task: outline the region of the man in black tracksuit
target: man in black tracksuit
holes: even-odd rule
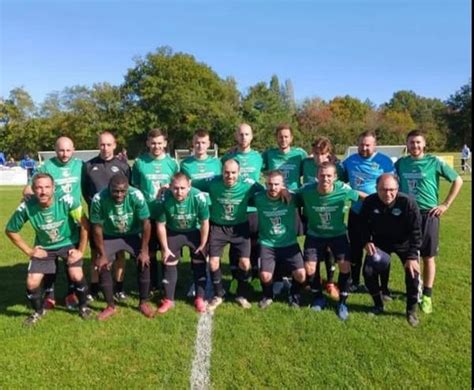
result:
[[[370,195],[365,199],[361,210],[362,232],[366,251],[368,255],[364,267],[364,276],[367,288],[374,300],[374,314],[383,313],[383,304],[381,288],[379,282],[379,272],[374,268],[369,260],[376,253],[377,248],[389,254],[395,252],[401,260],[405,269],[405,281],[407,293],[407,320],[413,327],[418,324],[416,309],[418,295],[419,273],[419,251],[421,244],[421,215],[415,200],[402,193],[398,192],[398,179],[392,174],[382,174],[377,181],[377,193]]]

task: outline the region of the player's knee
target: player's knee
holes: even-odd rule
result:
[[[349,261],[345,260],[340,260],[338,263],[339,269],[341,273],[349,273],[351,270],[351,264]]]
[[[28,274],[26,284],[27,289],[31,289],[30,290],[39,288],[41,284],[42,278],[43,280],[43,275],[41,274]]]
[[[267,272],[261,272],[260,274],[260,278],[262,283],[267,284],[271,282],[272,278],[273,275],[271,273]]]
[[[219,264],[219,258],[210,258],[209,264],[210,268],[210,270],[214,272],[218,270],[220,265]]]
[[[304,269],[302,268],[303,269],[299,269],[292,272],[292,275],[295,280],[300,283],[302,283],[304,282],[306,277],[306,273]]]
[[[312,262],[307,261],[304,265],[305,269],[307,275],[312,275],[315,273],[316,269],[317,262],[310,261]]]
[[[239,261],[239,268],[244,271],[249,271],[251,267],[250,259],[248,258],[240,258]]]

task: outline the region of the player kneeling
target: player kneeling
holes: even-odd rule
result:
[[[118,251],[126,251],[136,258],[139,293],[139,311],[148,318],[153,317],[154,312],[148,304],[150,281],[150,264],[148,246],[150,238],[151,225],[149,220],[150,214],[143,195],[138,189],[129,186],[127,177],[121,174],[117,174],[111,178],[108,188],[95,195],[92,201],[91,210],[91,222],[93,226],[93,236],[98,255],[95,261],[103,294],[108,305],[98,316],[98,320],[105,320],[116,314],[117,310],[114,303],[113,286],[111,267]]]
[[[79,313],[82,318],[87,319],[91,317],[92,312],[87,306],[86,295],[87,285],[85,281],[82,268],[83,262],[83,254],[87,244],[88,230],[88,223],[83,214],[80,203],[76,203],[70,195],[56,196],[54,192],[54,180],[49,174],[41,173],[34,176],[32,183],[33,196],[20,204],[10,219],[6,227],[6,233],[10,240],[30,258],[27,280],[27,296],[35,312],[25,320],[25,325],[33,325],[44,315],[42,282],[45,275],[55,275],[58,257],[64,259],[67,263],[67,271],[74,286],[76,294],[79,300]],[[35,233],[35,245],[32,249],[18,233],[29,219]],[[79,224],[81,228],[79,232],[77,228]]]
[[[178,274],[177,266],[182,248],[186,245],[191,251],[191,263],[194,275],[195,297],[194,304],[197,312],[202,313],[206,311],[206,305],[204,300],[206,281],[206,269],[207,243],[209,232],[209,212],[208,195],[192,187],[190,179],[184,173],[178,173],[173,176],[170,189],[166,191],[163,199],[155,202],[156,208],[152,210],[153,218],[156,218],[158,235],[161,246],[164,271],[163,283],[165,292],[165,298],[158,310],[158,314],[164,314],[174,306],[174,298]]]
[[[289,304],[293,307],[300,307],[300,294],[302,285],[305,281],[305,272],[303,258],[297,240],[297,230],[296,221],[297,205],[294,197],[288,198],[282,172],[277,170],[268,172],[267,181],[267,190],[256,194],[254,200],[258,216],[260,255],[261,264],[260,275],[263,292],[263,298],[259,303],[260,308],[266,308],[273,303],[273,277],[276,267],[282,275],[292,274],[292,283],[289,298]]]

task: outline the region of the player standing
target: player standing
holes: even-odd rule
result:
[[[400,179],[400,190],[414,197],[420,209],[422,217],[422,232],[423,236],[420,252],[423,259],[423,294],[421,298],[421,308],[423,312],[428,314],[432,312],[432,292],[436,270],[435,258],[438,254],[440,217],[446,212],[457,196],[462,186],[463,182],[457,172],[436,156],[425,153],[426,141],[424,134],[418,130],[413,130],[407,134],[407,147],[409,155],[398,160],[395,165],[397,173]],[[439,204],[439,183],[441,176],[451,183],[448,195],[443,202]]]

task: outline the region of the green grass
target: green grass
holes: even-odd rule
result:
[[[214,316],[213,347],[211,362],[211,379],[214,389],[235,388],[440,388],[467,388],[471,386],[471,182],[465,184],[457,200],[442,219],[440,252],[437,279],[434,291],[434,314],[420,315],[421,325],[415,329],[406,324],[403,275],[399,259],[393,258],[391,287],[397,298],[386,306],[388,314],[372,319],[366,314],[372,302],[367,295],[354,294],[349,297],[350,317],[346,324],[339,321],[333,309],[314,314],[310,309],[292,310],[281,300],[263,312],[256,307],[245,312],[229,301],[220,307]],[[134,297],[120,308],[120,314],[106,323],[84,322],[61,306],[46,316],[33,330],[20,326],[29,311],[24,294],[27,260],[2,234],[0,241],[0,307],[1,367],[0,388],[39,387],[133,387],[188,388],[198,316],[184,296],[190,281],[189,263],[180,266],[180,284],[177,308],[167,315],[150,321],[142,317],[137,311],[135,272],[132,264],[128,265],[126,287]],[[7,219],[19,201],[19,188],[0,187],[0,227],[3,231]],[[58,297],[64,296],[64,278],[61,274],[58,284]],[[98,310],[104,307],[104,302],[94,302],[93,309]],[[26,237],[31,237],[31,230],[28,226],[23,232]],[[443,182],[443,196],[448,188]]]

